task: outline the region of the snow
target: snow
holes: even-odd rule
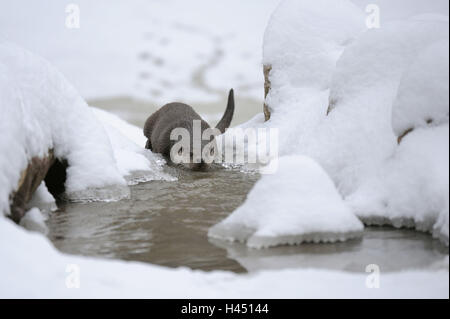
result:
[[[350,0],[364,12],[369,4],[378,6],[380,11],[380,25],[382,28],[385,22],[410,18],[420,15],[432,17],[447,15],[447,20],[448,22],[449,8],[449,2],[446,0],[434,0],[430,1],[414,0]]]
[[[57,158],[66,159],[68,163],[66,186],[66,197],[71,200],[115,200],[128,196],[129,192],[124,177],[130,175],[135,171],[146,172],[146,175],[134,176],[128,180],[132,183],[154,179],[174,179],[162,172],[163,161],[150,152],[144,150],[132,141],[143,142],[138,129],[113,116],[101,111],[90,108],[63,76],[46,61],[12,44],[0,42],[0,90],[1,106],[0,131],[2,138],[0,145],[0,186],[0,211],[9,214],[9,195],[17,186],[21,173],[26,167],[30,158],[46,156],[51,149]]]
[[[36,207],[39,208],[42,213],[46,215],[51,212],[57,209],[57,206],[54,198],[49,192],[45,184],[45,182],[42,182],[36,190],[31,199],[27,205],[30,208]]]
[[[330,1],[326,0],[312,1],[301,1],[290,0],[282,2],[272,15],[264,36],[264,51],[263,64],[272,66],[273,72],[270,77],[272,84],[275,88],[287,83],[294,88],[305,88],[309,87],[323,89],[328,86],[332,72],[335,66],[335,59],[341,52],[344,46],[348,44],[363,27],[364,16],[354,5],[347,1]],[[317,20],[318,15],[321,19]]]
[[[280,160],[277,174],[263,176],[250,193],[244,205],[210,231],[210,236],[245,241],[249,247],[263,247],[307,241],[332,241],[350,238],[363,231],[356,215],[369,224],[388,224],[428,231],[448,245],[449,225],[449,177],[448,73],[448,3],[435,2],[374,1],[382,6],[382,28],[366,30],[364,9],[368,1],[302,0],[284,0],[274,13],[265,34],[263,63],[272,65],[270,76],[272,88],[267,100],[273,116],[264,124],[260,115],[241,127],[280,128]],[[135,0],[127,3],[80,1],[81,29],[64,28],[64,4],[26,2],[27,10],[20,10],[25,1],[1,2],[0,36],[11,39],[45,56],[68,76],[85,98],[116,95],[131,95],[159,101],[174,100],[188,95],[194,100],[214,100],[217,92],[236,83],[246,88],[246,94],[257,96],[262,84],[257,33],[277,1],[232,1],[219,5],[203,0],[186,3],[180,0],[172,0],[171,6]],[[246,275],[218,272],[205,273],[184,268],[171,269],[134,262],[111,261],[60,254],[42,234],[28,232],[0,215],[0,297],[70,297],[287,298],[317,297],[334,298],[449,298],[448,259],[434,269],[381,274],[381,288],[372,290],[365,286],[369,274],[326,270],[298,269],[259,272]],[[21,172],[33,156],[44,156],[52,148],[57,156],[69,159],[67,187],[70,199],[116,199],[128,194],[127,185],[150,179],[172,179],[161,170],[162,159],[141,147],[144,141],[139,129],[100,109],[90,108],[64,77],[44,60],[13,45],[0,42],[0,186],[0,211],[9,212],[8,196],[17,185]],[[30,228],[42,226],[46,214],[34,207],[22,223]],[[48,193],[42,185],[32,201],[52,203]],[[180,57],[180,46],[188,44],[196,49]],[[74,277],[79,269],[80,288],[70,288]],[[397,137],[408,128],[414,128],[398,145]],[[156,30],[148,30],[147,19],[157,26]],[[208,15],[195,11],[200,6],[206,7]],[[201,87],[191,85],[194,77]],[[96,51],[89,55],[85,48]]]
[[[443,242],[448,246],[449,244],[449,205],[447,200],[447,205],[446,209],[441,211],[438,218],[437,222],[434,224],[433,229],[433,236],[439,239]]]
[[[20,220],[20,225],[29,230],[39,232],[45,235],[48,233],[48,229],[44,221],[48,218],[37,208],[33,208],[26,212],[25,216]]]
[[[403,1],[376,1],[382,8],[382,28],[368,29],[366,25],[366,1],[300,0],[284,0],[272,15],[264,36],[263,62],[271,67],[269,78],[272,86],[266,101],[271,112],[271,119],[265,123],[249,123],[255,127],[280,128],[279,155],[303,155],[311,158],[319,164],[330,177],[341,195],[350,206],[353,214],[357,214],[365,223],[388,224],[400,227],[411,227],[432,233],[443,242],[448,244],[448,55],[448,2],[436,1],[431,4],[415,3],[402,12]],[[274,193],[270,200],[274,203],[282,199],[286,206],[295,206],[299,197],[286,191],[279,194],[269,178],[262,178],[254,190],[266,188],[265,194]],[[239,208],[233,223],[245,224],[261,206],[250,197],[244,211]],[[232,237],[235,231],[231,228],[222,232],[221,237]],[[398,144],[398,137],[411,128],[415,129]],[[269,222],[263,219],[257,229],[271,226]],[[260,194],[260,200],[270,201]]]
[[[297,156],[281,157],[279,160],[277,173],[263,176],[249,193],[245,203],[224,220],[210,229],[208,234],[212,237],[246,242],[249,247],[261,248],[287,244],[299,244],[303,242],[330,242],[341,241],[361,235],[363,228],[362,224],[351,211],[338,193],[333,183],[323,169],[310,158]]]
[[[404,73],[401,80],[396,99],[393,106],[393,113],[392,126],[397,136],[400,136],[409,130],[430,125],[438,125],[449,122],[449,42],[447,38],[433,44],[421,51],[415,61]]]
[[[392,127],[392,107],[402,75],[413,62],[423,47],[448,36],[448,25],[439,22],[403,21],[387,23],[382,28],[369,30],[360,35],[357,40],[345,50],[337,62],[330,89],[329,101],[330,105],[329,114],[314,134],[318,136],[306,142],[313,145],[313,151],[333,177],[337,179],[336,183],[345,196],[355,191],[363,179],[374,172],[381,161],[390,156],[395,150],[397,143]],[[300,146],[304,149],[310,145]]]
[[[423,128],[415,130],[406,136],[392,157],[387,159],[378,171],[365,181],[361,187],[346,199],[353,209],[366,224],[385,224],[387,217],[395,227],[414,227],[419,230],[431,232],[436,236],[448,244],[449,170],[449,124],[427,129]]]
[[[21,0],[14,1],[0,0],[0,37],[18,44],[46,58],[65,75],[85,99],[92,99],[125,96],[149,100],[161,106],[169,101],[183,100],[188,103],[222,101],[221,93],[232,87],[240,89],[240,95],[263,100],[263,76],[261,70],[261,51],[263,31],[269,17],[279,0],[234,0],[224,1],[194,0],[187,2],[183,0],[151,1],[143,0],[117,1],[101,0],[96,1],[80,0],[74,2],[79,8],[80,28],[67,28],[65,24],[67,3],[44,0],[38,3]]]
[[[371,281],[370,273],[354,273],[308,269],[296,269],[260,272],[249,275],[240,275],[219,271],[208,272],[194,271],[184,268],[172,269],[135,262],[113,261],[65,255],[58,252],[45,237],[24,230],[5,218],[0,217],[0,254],[5,262],[0,262],[0,298],[7,298],[448,298],[449,292],[448,260],[432,271],[410,271],[398,273],[380,273],[380,288],[367,288],[366,283]],[[7,242],[15,242],[8,246]]]
[[[155,154],[144,148],[146,140],[141,129],[124,121],[115,115],[94,107],[92,107],[93,112],[102,124],[105,129],[110,140],[113,150],[115,159],[120,173],[125,177],[129,185],[154,180],[164,180],[171,181],[176,180],[176,178],[164,172],[163,167],[166,163],[165,159],[158,154]]]
[[[106,134],[84,101],[62,75],[42,59],[11,44],[0,42],[0,95],[2,99],[1,135],[3,136],[0,146],[2,156],[1,163],[2,186],[0,200],[2,212],[9,212],[8,197],[10,192],[15,189],[21,173],[26,167],[29,159],[33,157],[44,157],[52,148],[56,157],[67,159],[70,165],[67,171],[66,189],[68,194],[88,188],[96,188],[111,185],[124,185],[125,181],[119,173],[114,160],[110,143]]]

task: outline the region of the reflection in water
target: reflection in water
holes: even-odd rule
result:
[[[206,270],[220,269],[238,272],[286,268],[307,268],[311,267],[363,272],[367,264],[378,264],[382,271],[390,271],[426,267],[433,263],[442,259],[448,253],[448,249],[428,235],[410,230],[397,230],[390,228],[367,228],[363,238],[342,243],[326,244],[303,244],[299,246],[281,247],[259,250],[251,249],[240,243],[231,243],[208,239],[207,232],[210,227],[224,218],[240,205],[259,176],[251,173],[242,173],[236,170],[219,169],[208,172],[197,172],[168,168],[170,174],[178,176],[178,181],[171,182],[161,181],[154,181],[131,186],[131,198],[117,202],[105,203],[67,203],[60,205],[59,210],[52,214],[48,222],[50,238],[58,249],[66,253],[142,261],[172,267],[183,266]]]
[[[305,243],[299,246],[279,247],[257,250],[248,248],[244,245],[225,242],[210,238],[211,242],[227,250],[229,258],[236,260],[248,271],[254,271],[285,268],[315,268],[350,271],[355,272],[364,272],[367,265],[377,264],[383,272],[387,272],[430,267],[433,263],[440,262],[448,253],[448,249],[428,234],[417,232],[413,230],[401,230],[388,227],[366,227],[363,238],[329,244],[323,244]]]

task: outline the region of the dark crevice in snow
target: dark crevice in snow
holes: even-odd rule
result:
[[[65,192],[65,184],[67,176],[66,171],[68,167],[68,162],[64,159],[55,159],[53,164],[48,171],[45,177],[45,183],[47,187],[49,192],[56,198]]]

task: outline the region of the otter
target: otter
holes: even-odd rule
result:
[[[147,119],[144,126],[143,132],[147,139],[145,148],[160,154],[169,159],[170,163],[175,163],[172,157],[177,156],[184,159],[182,165],[190,170],[203,171],[209,168],[216,151],[215,136],[220,133],[224,133],[229,126],[232,120],[234,112],[234,92],[232,88],[229,92],[227,106],[224,115],[216,126],[216,134],[210,134],[212,130],[209,124],[189,105],[177,102],[164,105]],[[177,145],[180,139],[171,138],[171,134],[176,129],[184,129],[189,135],[189,145],[185,147]],[[178,146],[178,150],[177,148],[173,154],[174,146]],[[204,137],[203,133],[207,133],[208,137]],[[197,153],[198,146],[200,148]]]

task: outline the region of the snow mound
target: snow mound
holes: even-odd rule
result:
[[[264,64],[271,67],[269,75],[270,89],[266,102],[271,112],[271,119],[263,124],[250,124],[258,127],[279,128],[279,155],[306,155],[316,161],[330,176],[341,195],[348,200],[355,212],[367,222],[412,227],[429,232],[448,243],[447,213],[448,197],[448,142],[448,103],[448,17],[437,14],[446,2],[413,5],[405,11],[400,10],[405,1],[377,1],[382,7],[382,28],[367,30],[365,9],[368,2],[355,0],[356,6],[347,1],[284,0],[274,13],[266,31],[264,47]],[[412,128],[419,132],[399,143],[397,139]],[[437,130],[425,131],[420,129],[433,127]]]
[[[260,248],[288,244],[299,244],[303,242],[328,242],[343,241],[360,235],[363,229],[362,223],[354,216],[337,191],[333,183],[324,170],[310,158],[298,156],[289,156],[279,158],[279,168],[276,174],[263,176],[248,195],[247,199],[244,204],[224,220],[210,229],[208,234],[212,237],[246,242],[249,247]]]
[[[104,200],[116,200],[129,196],[129,191],[124,176],[132,175],[136,170],[147,174],[133,175],[132,181],[171,178],[162,173],[161,166],[165,163],[154,155],[135,144],[131,139],[137,139],[139,129],[127,124],[119,119],[102,111],[90,108],[63,76],[46,61],[12,44],[0,42],[0,110],[2,114],[0,121],[0,134],[2,138],[0,144],[0,211],[9,214],[9,195],[17,186],[21,173],[27,166],[30,159],[34,157],[46,157],[51,149],[56,158],[67,160],[68,164],[65,196],[68,200],[81,201]]]
[[[336,56],[340,55],[341,49],[355,38],[355,30],[363,30],[364,17],[359,9],[351,3],[347,1],[313,0],[287,0],[282,2],[273,14],[265,32],[264,41],[264,53],[263,64],[272,66],[271,82],[273,86],[277,87],[281,84],[288,83],[295,87],[327,88],[335,65]]]
[[[449,121],[449,43],[448,38],[431,45],[424,49],[418,56],[414,62],[404,74],[401,80],[396,99],[393,106],[393,113],[392,126],[397,136],[401,136],[409,130],[430,125],[436,126]]]
[[[88,106],[61,74],[44,60],[22,49],[7,43],[0,43],[0,69],[1,123],[0,127],[2,138],[0,145],[0,183],[1,187],[0,206],[1,212],[9,212],[8,196],[11,191],[15,189],[21,173],[26,167],[29,160],[33,157],[45,157],[52,148],[56,157],[68,161],[66,188],[68,194],[90,188],[98,188],[110,185],[126,186],[123,178],[117,169],[108,137]]]
[[[333,104],[346,102],[363,94],[380,94],[384,97],[390,94],[396,93],[401,76],[414,61],[423,48],[447,37],[449,32],[445,28],[448,23],[441,22],[408,20],[386,23],[381,29],[371,29],[361,34],[355,42],[346,49],[338,61],[336,69],[334,73],[331,87],[330,98]]]
[[[349,204],[363,221],[367,224],[391,224],[396,227],[414,227],[418,230],[432,232],[445,243],[448,243],[449,171],[449,126],[447,124],[434,128],[418,129],[407,135],[397,149],[394,155],[385,161],[378,172],[365,181],[357,191],[346,199]]]
[[[102,123],[108,135],[112,145],[116,162],[120,173],[124,176],[127,181],[128,185],[132,185],[153,180],[159,180],[174,181],[176,178],[164,172],[163,168],[166,163],[165,159],[158,154],[155,154],[144,148],[146,141],[141,129],[124,121],[115,115],[94,107],[93,108],[94,114]]]
[[[45,184],[45,182],[42,182],[36,190],[27,206],[30,208],[36,207],[40,209],[43,214],[47,214],[57,209],[57,206],[54,198],[49,192]]]
[[[345,197],[357,189],[363,180],[375,172],[380,163],[394,152],[398,144],[392,128],[392,108],[402,76],[424,47],[448,36],[444,23],[425,21],[397,21],[385,24],[379,29],[371,29],[361,34],[352,44],[347,47],[337,61],[330,88],[328,114],[316,127],[310,135],[299,147],[320,162],[333,178]]]
[[[27,211],[27,212],[24,217],[20,220],[20,225],[24,227],[26,229],[32,231],[39,232],[45,235],[48,233],[48,229],[45,223],[47,216],[42,213],[38,208],[32,208],[31,210]]]

